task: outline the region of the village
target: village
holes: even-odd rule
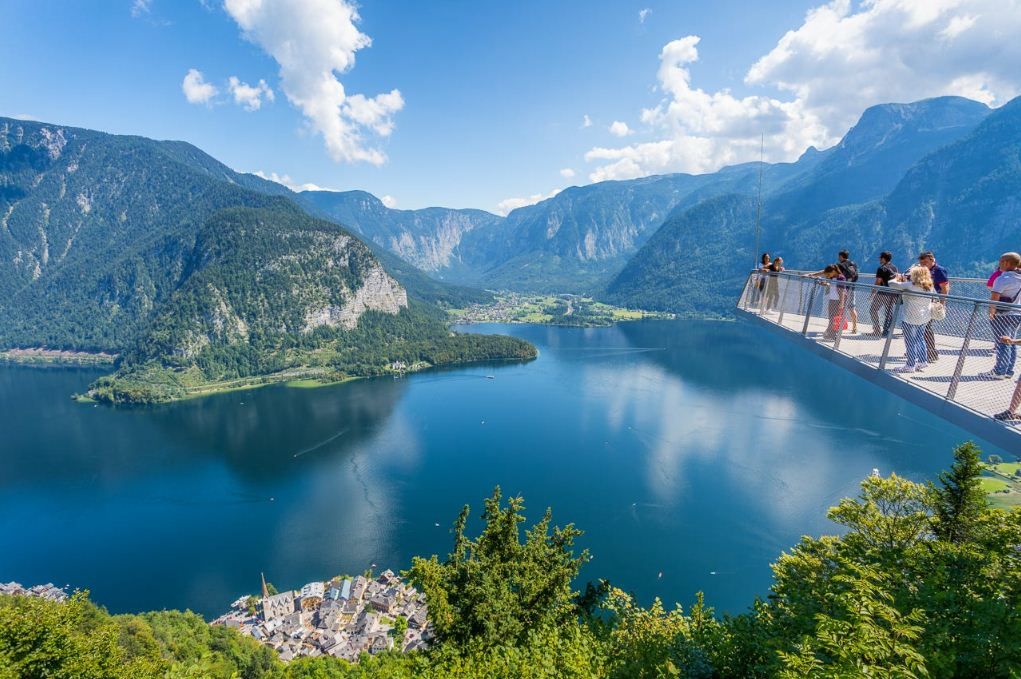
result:
[[[62,602],[67,599],[67,594],[65,589],[57,587],[51,583],[26,587],[14,581],[6,583],[0,583],[0,595],[15,596],[21,596],[41,598],[53,601]]]
[[[426,647],[433,635],[427,615],[425,595],[387,569],[375,579],[370,576],[340,577],[328,581],[307,583],[299,590],[273,593],[263,577],[262,597],[244,596],[233,602],[230,612],[210,623],[231,628],[274,648],[284,662],[302,656],[314,657],[328,655],[356,663],[362,653],[374,654],[387,651],[409,652]]]

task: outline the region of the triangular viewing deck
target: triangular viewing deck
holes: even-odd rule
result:
[[[739,315],[750,317],[824,357],[930,411],[1013,454],[1021,455],[1021,422],[1002,422],[992,416],[1007,410],[1016,386],[1015,379],[997,379],[990,376],[996,361],[996,339],[989,315],[989,293],[982,279],[951,279],[950,295],[940,297],[946,311],[944,319],[932,321],[930,351],[939,357],[922,372],[897,372],[897,368],[905,365],[905,345],[902,328],[902,295],[888,288],[859,283],[838,283],[842,290],[833,301],[824,279],[810,278],[796,271],[770,274],[750,273],[737,306]],[[872,334],[874,314],[882,332],[888,309],[893,328],[887,337]],[[845,326],[852,300],[857,308],[858,334]],[[1021,375],[1021,355],[1016,369]]]

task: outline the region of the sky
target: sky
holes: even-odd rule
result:
[[[737,2],[733,0],[531,0],[499,1],[338,0],[5,0],[4,16],[13,20],[0,45],[0,115],[125,134],[188,141],[238,171],[259,173],[298,189],[367,190],[394,208],[470,207],[503,213],[575,185],[673,172],[707,173],[742,161],[793,161],[808,147],[826,148],[837,142],[869,105],[954,94],[1000,106],[1021,92],[1021,0],[867,0]]]

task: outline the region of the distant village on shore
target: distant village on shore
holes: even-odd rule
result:
[[[27,587],[13,581],[6,583],[0,583],[0,595],[13,596],[21,596],[41,598],[54,601],[63,602],[68,598],[65,589],[57,587],[52,583]]]
[[[407,652],[427,647],[434,634],[428,618],[425,595],[387,569],[376,578],[361,575],[308,583],[299,590],[272,593],[263,576],[261,597],[243,596],[231,604],[231,610],[210,623],[236,629],[240,632],[274,648],[284,662],[302,656],[314,657],[328,655],[356,663],[363,652],[373,654],[393,650]]]
[[[243,596],[230,605],[232,610],[209,623],[235,629],[241,633],[275,649],[284,662],[303,656],[313,657],[328,655],[356,663],[362,653],[374,654],[386,651],[406,652],[426,648],[433,636],[424,595],[387,569],[376,578],[362,575],[308,583],[299,590],[274,593],[263,577],[261,597]],[[0,595],[33,597],[62,602],[68,599],[67,591],[50,583],[26,587],[16,582],[0,583]]]

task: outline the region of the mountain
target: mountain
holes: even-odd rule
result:
[[[667,310],[683,314],[703,316],[713,313],[722,313],[734,304],[733,288],[743,280],[749,264],[755,258],[752,249],[757,202],[754,198],[737,194],[725,194],[702,202],[691,208],[677,212],[657,231],[607,287],[604,297],[621,306],[654,310]]]
[[[786,267],[815,270],[834,260],[838,250],[847,248],[866,271],[881,250],[891,249],[899,262],[911,261],[922,247],[941,250],[940,260],[960,274],[972,274],[986,269],[1018,231],[1009,221],[1017,212],[1009,192],[1017,188],[1017,151],[1021,133],[1004,119],[1016,119],[1016,101],[992,112],[984,104],[957,97],[944,97],[908,104],[890,104],[869,108],[838,145],[822,153],[814,167],[792,179],[764,187],[760,237],[761,249],[784,256]],[[607,286],[604,297],[614,303],[687,313],[722,313],[730,306],[758,253],[753,253],[756,212],[752,193],[745,191],[723,199],[676,209],[648,242]],[[976,248],[982,222],[996,222],[985,230],[999,235],[999,244]],[[990,201],[998,201],[998,210],[991,210]]]
[[[435,207],[416,210],[400,210],[388,208],[378,198],[364,191],[333,192],[329,191],[305,191],[297,194],[297,200],[311,212],[346,226],[358,234],[392,252],[421,270],[447,277],[445,273],[465,268],[459,246],[467,233],[500,222],[499,216],[480,210],[461,210]]]
[[[440,208],[401,210],[387,208],[377,197],[363,191],[308,191],[297,194],[297,201],[311,213],[342,224],[377,246],[420,268],[440,280],[490,288],[535,291],[594,291],[625,264],[673,209],[731,191],[752,191],[758,185],[759,163],[748,163],[708,175],[675,174],[622,181],[608,181],[582,187],[571,187],[542,202],[514,210],[505,219],[484,211]],[[764,166],[763,183],[768,188],[810,171],[826,154],[813,150],[797,162]]]
[[[121,136],[32,122],[0,119],[0,347],[39,347],[122,353],[118,374],[93,393],[109,400],[164,400],[186,395],[203,384],[304,368],[323,378],[381,373],[390,362],[430,363],[535,354],[531,346],[506,338],[469,339],[448,332],[438,310],[424,300],[463,300],[464,291],[453,291],[401,262],[393,276],[365,244],[333,222],[313,219],[291,201],[288,189],[253,176],[236,173],[188,144]],[[404,288],[402,278],[417,287]]]
[[[886,104],[868,108],[839,144],[822,152],[810,147],[796,162],[775,164],[747,163],[704,175],[673,174],[571,187],[544,201],[512,211],[505,219],[483,212],[434,208],[411,211],[390,210],[370,194],[359,192],[311,192],[300,194],[306,207],[348,226],[366,238],[430,272],[436,278],[495,289],[591,292],[605,287],[621,293],[629,280],[637,280],[633,268],[625,275],[625,264],[639,253],[647,261],[643,247],[658,229],[684,211],[724,195],[758,196],[760,179],[763,199],[763,228],[821,236],[815,226],[838,224],[857,208],[884,198],[919,159],[968,135],[991,111],[986,105],[959,97],[943,97],[907,104]],[[706,215],[701,211],[693,220],[700,222]],[[618,300],[639,298],[623,293]],[[862,213],[868,215],[875,207],[864,207]]]
[[[856,124],[811,172],[785,185],[769,201],[770,214],[818,214],[831,208],[867,202],[886,195],[893,189],[911,166],[930,153],[951,143],[970,133],[991,111],[985,104],[960,97],[942,97],[906,104],[884,104],[867,108]]]

